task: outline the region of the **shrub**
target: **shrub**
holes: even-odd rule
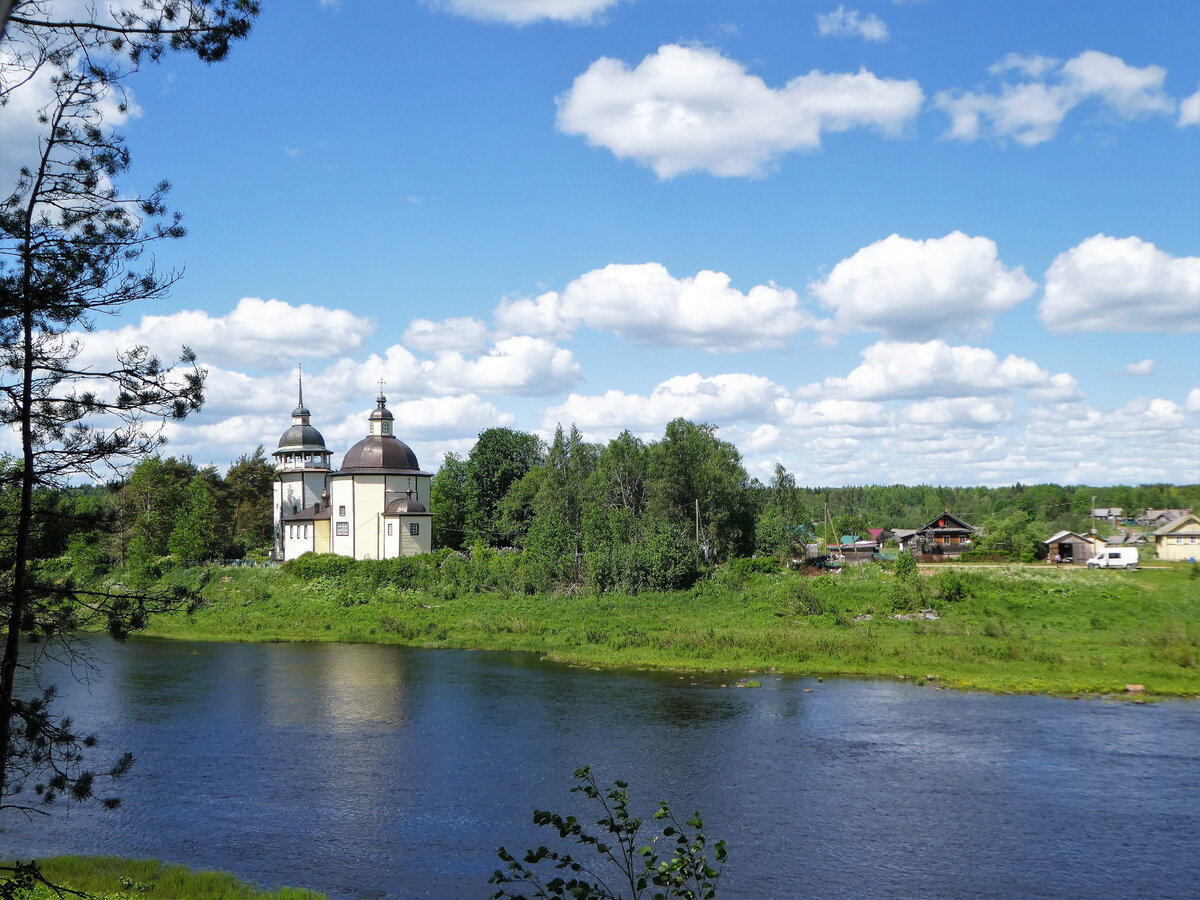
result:
[[[320,554],[308,552],[295,559],[284,563],[283,570],[302,579],[307,580],[323,577],[342,577],[356,564],[354,558],[333,554]]]
[[[917,565],[915,559],[910,553],[903,552],[898,555],[895,565],[895,573],[899,579],[911,579],[917,577]]]
[[[967,581],[960,572],[954,569],[943,569],[932,578],[934,595],[948,602],[956,602],[973,595]]]

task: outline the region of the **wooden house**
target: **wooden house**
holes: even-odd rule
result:
[[[956,556],[971,548],[972,538],[977,529],[947,510],[921,528],[907,535],[901,530],[896,530],[895,535],[900,544],[901,549],[909,552],[942,556]]]
[[[1045,541],[1048,549],[1047,560],[1057,562],[1082,564],[1106,546],[1106,541],[1094,535],[1082,535],[1069,531],[1061,531]]]
[[[1164,560],[1193,561],[1200,559],[1200,517],[1190,511],[1154,532],[1156,558]]]

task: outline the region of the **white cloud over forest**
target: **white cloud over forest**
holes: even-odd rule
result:
[[[772,88],[739,63],[710,48],[669,44],[661,47],[632,68],[620,60],[604,57],[594,62],[558,100],[558,128],[565,133],[584,137],[593,145],[607,148],[620,158],[634,160],[651,168],[663,180],[697,169],[722,177],[751,177],[764,175],[784,153],[820,148],[823,134],[867,127],[888,136],[898,136],[913,122],[924,98],[917,81],[880,78],[863,68],[858,73],[825,73],[815,70],[792,79],[780,88]]]
[[[1044,296],[1039,309],[1040,318],[1047,327],[1060,331],[1152,332],[1173,333],[1200,331],[1200,256],[1176,257],[1135,236],[1119,238],[1098,234],[1057,256],[1045,274]]]
[[[1020,266],[1006,267],[999,259],[997,245],[989,238],[968,236],[956,231],[941,238],[915,240],[893,235],[865,247],[838,263],[827,276],[809,285],[809,292],[835,314],[833,332],[880,331],[893,338],[919,339],[952,334],[975,336],[990,333],[994,316],[1017,305],[1031,295],[1036,287]]]
[[[614,264],[586,273],[568,284],[561,292],[548,292],[533,298],[506,299],[493,313],[497,326],[510,332],[565,338],[582,326],[613,333],[637,345],[680,346],[717,352],[786,347],[794,334],[815,321],[812,314],[802,308],[795,292],[772,284],[758,285],[743,293],[731,286],[731,278],[723,272],[702,271],[693,276],[676,278],[660,263]]]

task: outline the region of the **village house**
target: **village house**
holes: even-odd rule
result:
[[[1194,561],[1200,558],[1200,517],[1190,511],[1154,532],[1156,558],[1164,560],[1185,561]]]
[[[1170,524],[1193,511],[1190,509],[1158,509],[1148,508],[1143,516],[1137,518],[1137,523],[1150,528],[1158,529]]]
[[[1124,512],[1122,508],[1093,508],[1091,511],[1092,518],[1099,520],[1110,522],[1118,522],[1122,520]]]
[[[978,530],[947,510],[921,528],[913,531],[898,528],[894,533],[902,551],[945,556],[957,556],[971,548],[972,535]]]

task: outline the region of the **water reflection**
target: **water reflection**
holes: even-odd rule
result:
[[[1200,890],[1191,838],[1200,828],[1200,704],[1177,703],[1148,706],[961,694],[886,682],[790,679],[761,674],[762,688],[739,690],[708,680],[658,673],[602,672],[551,665],[532,656],[338,645],[213,645],[144,641],[122,646],[99,642],[105,676],[90,689],[60,678],[64,705],[102,735],[109,749],[134,749],[139,763],[121,790],[126,804],[111,816],[84,809],[32,823],[9,819],[2,841],[10,853],[91,852],[148,856],[229,870],[264,884],[301,883],[346,898],[483,896],[497,844],[524,848],[547,840],[529,822],[533,807],[572,810],[570,771],[590,762],[603,780],[628,779],[637,809],[648,812],[664,797],[682,814],[702,809],[711,835],[727,838],[735,850],[721,891],[724,898],[903,896],[1195,896]]]

